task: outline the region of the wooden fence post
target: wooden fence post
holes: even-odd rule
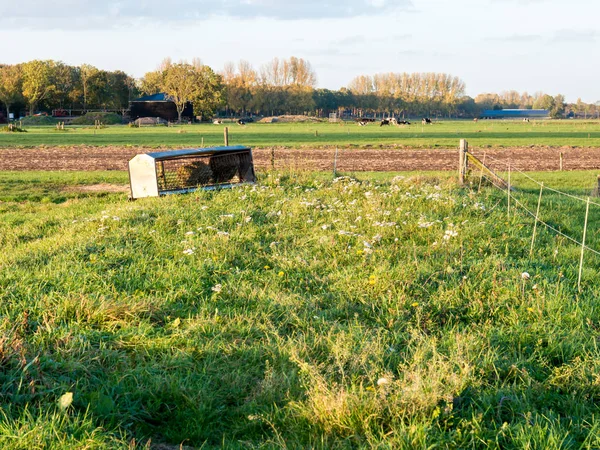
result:
[[[229,146],[229,131],[228,127],[225,127],[224,130],[224,144],[225,146]]]
[[[334,159],[333,170],[333,174],[334,178],[337,177],[337,170],[338,152],[338,147],[336,147],[336,149]]]
[[[563,152],[560,152],[559,171],[563,171],[563,165],[564,157]]]
[[[271,150],[271,161],[270,159],[271,166],[271,170],[274,171],[275,169],[275,147],[272,147]]]
[[[465,184],[465,179],[467,171],[468,163],[467,159],[468,145],[467,141],[464,139],[460,139],[459,162],[459,183],[461,186]]]

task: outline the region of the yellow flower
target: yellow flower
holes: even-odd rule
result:
[[[413,302],[411,306],[416,308],[417,307],[419,306],[419,303],[417,302]]]
[[[369,284],[371,285],[375,285],[376,283],[376,279],[375,275],[371,275],[369,278]]]
[[[534,309],[530,307],[526,309],[528,310],[527,311],[531,313],[535,312],[534,311]]]
[[[357,250],[356,254],[358,255],[362,255],[364,253],[363,250]]]
[[[283,271],[280,271],[278,274],[279,277],[284,277],[284,275],[285,275]]]
[[[264,267],[265,270],[269,270],[270,268],[270,266],[266,265]]]

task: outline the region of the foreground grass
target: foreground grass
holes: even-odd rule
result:
[[[243,127],[230,123],[230,143],[262,147],[276,146],[285,147],[308,147],[315,148],[327,146],[357,147],[394,146],[409,148],[455,148],[459,138],[467,138],[472,146],[483,148],[528,146],[532,145],[594,147],[600,147],[600,121],[538,121],[527,123],[512,121],[442,121],[434,125],[422,126],[419,122],[405,127],[380,127],[377,123],[362,128],[351,122],[340,124],[319,123],[315,124],[263,124],[253,123]],[[203,140],[205,145],[223,145],[223,127],[209,124],[187,126],[146,128],[137,129],[124,126],[112,126],[97,131],[91,127],[70,127],[65,131],[58,131],[52,127],[27,127],[27,133],[0,133],[0,147],[70,146],[74,145],[115,146],[141,146],[154,148],[167,146],[184,147],[199,147]]]
[[[142,448],[148,441],[208,448],[523,448],[598,448],[599,379],[597,260],[588,259],[583,293],[576,290],[578,248],[541,229],[533,258],[528,257],[532,223],[522,212],[507,218],[503,193],[489,187],[459,190],[447,176],[383,177],[374,180],[328,179],[326,175],[288,173],[263,176],[260,185],[231,190],[126,202],[123,194],[41,201],[36,198],[0,203],[0,403],[0,448]],[[42,174],[3,174],[7,198]],[[570,193],[585,193],[596,174],[582,172],[569,177]],[[548,217],[559,222],[567,204],[556,198]],[[537,200],[534,189],[518,193],[523,201]],[[83,182],[94,182],[102,174],[79,175]],[[59,406],[61,397],[73,392],[72,404]],[[573,226],[580,217],[572,213]]]

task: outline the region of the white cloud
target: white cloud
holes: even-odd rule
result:
[[[167,3],[161,0],[143,0],[127,2],[115,0],[63,0],[58,4],[44,0],[24,0],[16,7],[8,2],[0,2],[0,26],[45,29],[113,28],[142,23],[192,22],[205,20],[215,16],[224,16],[240,18],[253,18],[260,17],[287,20],[339,18],[387,14],[395,10],[412,8],[412,0],[396,0],[392,2],[380,0],[346,0],[342,2],[332,0],[171,0]]]

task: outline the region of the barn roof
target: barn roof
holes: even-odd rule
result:
[[[134,102],[163,102],[172,101],[167,94],[163,93],[159,93],[151,95],[150,95],[139,98],[135,100],[132,101]]]
[[[501,118],[499,117],[511,118],[509,117],[518,118],[525,118],[529,117],[534,118],[544,118],[550,116],[550,111],[546,110],[522,109],[504,109],[502,110],[484,110],[481,114],[481,116],[486,117],[494,117]]]

